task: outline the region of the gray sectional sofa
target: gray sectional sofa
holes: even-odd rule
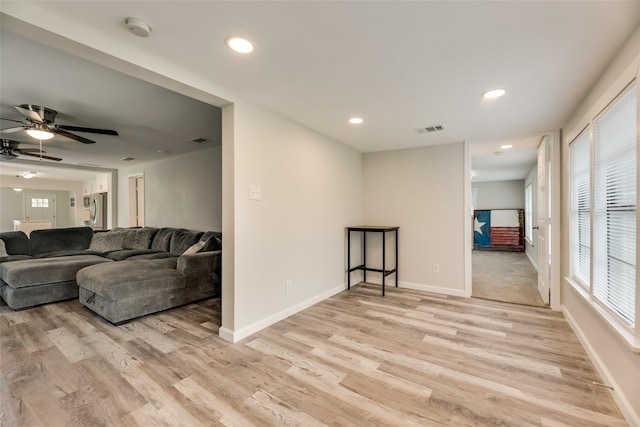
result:
[[[220,294],[221,233],[194,231],[176,228],[134,228],[97,232],[87,227],[32,231],[29,239],[23,232],[0,233],[0,295],[10,308],[19,309],[50,302],[79,297],[82,304],[113,323],[119,323],[144,315]]]

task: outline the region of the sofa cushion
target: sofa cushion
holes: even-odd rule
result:
[[[103,256],[104,254],[98,251],[93,251],[89,249],[84,250],[77,250],[59,251],[48,253],[43,254],[38,256],[37,258],[44,258],[61,257],[79,255],[94,255]]]
[[[127,260],[119,262],[93,266],[80,270],[77,275],[77,282],[79,286],[110,300],[117,300],[170,290],[185,288],[187,281],[186,275],[176,271],[177,257],[153,260],[139,260],[133,261]]]
[[[7,254],[6,249],[4,241],[1,238],[0,240],[0,258],[8,257],[8,252]]]
[[[204,247],[199,251],[205,252],[221,250],[222,248],[221,237],[221,233],[219,232],[208,231],[202,236],[200,240],[205,242]]]
[[[123,249],[124,239],[127,237],[126,230],[122,229],[115,229],[104,232],[96,232],[93,236],[90,243],[89,249],[95,251],[103,253]]]
[[[176,254],[182,254],[190,247],[199,241],[201,237],[204,233],[200,231],[192,231],[184,229],[179,229],[175,231],[171,240],[169,252]]]
[[[176,229],[174,228],[162,228],[157,231],[152,241],[151,245],[151,249],[158,249],[162,251],[169,252],[170,248],[171,240]]]
[[[135,256],[148,254],[165,253],[165,252],[160,250],[154,249],[123,249],[121,250],[113,251],[107,254],[106,253],[106,257],[115,261],[121,261],[129,258]]]
[[[111,263],[112,261],[102,257],[94,255],[78,255],[73,256],[54,258],[42,258],[5,262],[0,264],[0,277],[6,284],[15,289],[20,288],[50,283],[70,281],[75,280],[77,271],[85,267],[101,263]]]
[[[124,239],[122,246],[125,249],[148,249],[151,247],[151,243],[154,236],[158,231],[158,228],[150,227],[145,227],[143,228],[126,230],[126,236]]]
[[[199,252],[204,247],[206,242],[204,241],[198,241],[198,242],[194,244],[184,251],[182,255],[192,255]]]
[[[43,254],[60,251],[79,250],[88,249],[92,240],[93,230],[89,227],[74,227],[70,228],[46,229],[32,231],[30,235],[31,256],[39,256]]]
[[[30,255],[30,244],[28,236],[24,232],[20,231],[12,231],[0,233],[0,237],[3,241],[8,255]]]
[[[9,262],[19,260],[33,259],[34,258],[29,255],[9,255],[6,257],[0,257],[0,263]]]

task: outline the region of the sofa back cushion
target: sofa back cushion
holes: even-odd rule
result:
[[[142,227],[144,228],[128,229],[126,231],[126,235],[121,246],[125,249],[148,249],[151,247],[151,243],[155,235],[159,229],[152,227]]]
[[[177,228],[160,228],[155,234],[152,241],[151,245],[151,249],[155,249],[167,252],[171,251],[170,250],[170,246],[171,240],[176,229]]]
[[[94,232],[90,227],[74,227],[70,228],[46,229],[32,231],[30,235],[31,256],[39,256],[45,254],[62,251],[69,251],[84,250],[89,248]]]
[[[99,231],[94,234],[90,244],[90,249],[97,252],[104,253],[123,249],[123,243],[127,234],[125,229],[114,229],[107,231]]]
[[[5,245],[5,248],[8,255],[30,255],[30,244],[29,239],[25,233],[21,231],[11,231],[9,232],[4,232],[0,233],[0,239],[2,239]]]
[[[169,252],[176,254],[183,254],[186,250],[199,241],[202,236],[205,232],[197,231],[192,231],[184,229],[176,229],[171,239],[170,248]]]

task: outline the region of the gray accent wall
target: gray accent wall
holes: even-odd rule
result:
[[[129,227],[129,189],[128,176],[142,174],[145,181],[145,225],[156,227],[179,227],[191,229],[222,231],[222,146],[218,145],[211,148],[165,159],[119,169],[118,174],[118,227]]]
[[[524,188],[524,180],[511,180],[509,181],[496,181],[472,183],[472,188],[477,189],[476,200],[476,209],[524,209],[525,205]]]

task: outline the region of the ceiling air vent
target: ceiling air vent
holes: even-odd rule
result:
[[[199,137],[200,138],[196,138],[186,141],[186,142],[194,144],[204,144],[210,142],[209,140],[205,138]]]
[[[443,125],[431,125],[418,129],[419,134],[420,133],[429,133],[441,131],[445,130]]]

